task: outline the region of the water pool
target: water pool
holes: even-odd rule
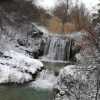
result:
[[[23,87],[9,86],[0,86],[0,100],[51,100],[52,96],[52,92],[47,90],[36,89],[27,87]]]

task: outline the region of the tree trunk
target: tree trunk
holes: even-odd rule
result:
[[[97,88],[96,93],[95,100],[98,100],[99,88],[99,78],[98,77],[100,76],[97,76],[97,83],[96,84]]]
[[[27,31],[27,35],[26,39],[27,37],[26,42],[26,47],[28,47],[28,33]]]
[[[62,33],[64,33],[65,32],[64,28],[65,24],[66,23],[62,22]]]

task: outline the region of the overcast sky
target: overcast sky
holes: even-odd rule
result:
[[[99,0],[79,0],[83,2],[84,2],[89,9],[91,9],[96,6],[98,2],[100,2]]]
[[[37,5],[41,6],[45,8],[53,8],[54,7],[57,0],[36,0]],[[78,0],[80,1],[84,3],[85,3],[86,7],[91,10],[92,9],[94,9],[92,8],[96,6],[96,4],[100,1],[98,0]]]

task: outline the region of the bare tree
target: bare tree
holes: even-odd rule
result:
[[[64,29],[65,23],[69,21],[68,15],[69,16],[70,2],[72,1],[68,0],[64,0],[61,4],[56,7],[53,13],[54,13],[54,15],[61,19],[62,25],[62,31],[64,34]]]
[[[79,6],[76,2],[76,5],[72,7],[70,14],[72,23],[74,23],[76,27],[76,31],[77,29],[78,31],[85,28],[86,27],[87,27],[90,22],[90,18],[89,13],[84,4],[82,2]]]
[[[80,4],[78,0],[76,0],[76,4],[74,6],[70,0],[64,0],[63,2],[56,7],[54,11],[54,15],[56,16],[61,20],[62,24],[62,32],[66,31],[64,30],[65,26],[65,24],[69,22],[70,23],[74,24],[75,26],[76,31],[80,31],[80,30],[85,28],[83,27],[88,27],[88,25],[90,22],[90,18],[89,13],[84,4],[82,3]]]

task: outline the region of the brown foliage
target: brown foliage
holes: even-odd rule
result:
[[[54,17],[51,18],[51,20],[49,20],[48,30],[54,33],[62,33],[62,21],[58,18],[54,16]],[[64,28],[64,32],[72,32],[77,31],[75,29],[75,25],[71,23],[65,23]]]
[[[61,20],[60,19],[56,17],[52,17],[52,18],[49,22],[48,28],[49,30],[50,31],[54,33],[60,33],[61,31],[61,25],[62,27]]]
[[[51,22],[50,24],[50,28],[48,28],[52,30],[50,31],[56,32],[60,32],[64,33],[69,32],[78,31],[85,30],[88,25],[90,25],[90,17],[88,12],[84,5],[85,4],[77,5],[77,4],[74,6],[73,7],[66,4],[67,3],[62,3],[62,4],[56,7],[54,11],[54,16],[56,16],[59,20],[59,21],[55,19],[54,18],[50,20]],[[54,23],[52,21],[55,21],[56,21],[56,25],[55,26],[55,22]]]
[[[69,19],[68,15],[69,17],[69,12],[68,11],[70,7],[69,6],[69,0],[65,0],[65,2],[63,2],[55,8],[54,12],[53,12],[55,16],[56,16],[61,20],[62,26],[62,31],[64,34],[64,29],[65,23],[69,21],[68,17]]]
[[[86,28],[86,26],[87,28],[90,23],[90,18],[88,17],[90,17],[88,12],[87,11],[87,10],[84,5],[84,4],[79,5],[81,6],[76,5],[76,6],[72,8],[71,13],[70,17],[71,15],[71,21],[75,24],[76,28],[76,30],[81,30]]]
[[[64,31],[67,33],[68,32],[75,32],[76,31],[75,24],[71,23],[66,23],[64,27]]]

